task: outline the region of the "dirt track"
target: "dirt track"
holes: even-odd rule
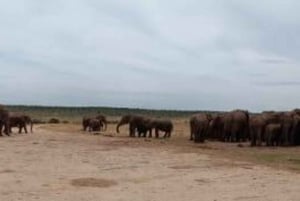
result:
[[[15,134],[11,137],[4,137],[0,139],[1,160],[0,175],[0,200],[15,201],[20,200],[29,201],[33,200],[52,201],[96,201],[100,200],[107,201],[115,200],[146,201],[181,201],[185,200],[222,201],[248,200],[261,201],[300,201],[300,175],[296,173],[274,169],[244,162],[238,162],[209,155],[194,147],[183,149],[170,141],[158,140],[131,139],[123,135],[115,137],[112,131],[106,134],[109,136],[85,134],[79,131],[79,127],[68,129],[61,129],[61,126],[55,128],[47,126],[36,129],[35,134],[23,135]],[[112,133],[113,137],[109,137]]]

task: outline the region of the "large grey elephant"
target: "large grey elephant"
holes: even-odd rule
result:
[[[300,131],[300,110],[298,109],[296,109],[291,111],[283,113],[282,122],[282,135],[281,142],[282,140],[282,145],[286,146],[295,145],[300,145],[300,135],[299,137]]]
[[[242,110],[235,110],[225,114],[224,119],[224,141],[238,142],[241,140],[245,141],[249,136],[249,115],[248,111]]]
[[[212,119],[209,124],[209,136],[207,136],[211,139],[217,140],[221,140],[223,139],[224,121],[224,114],[214,114],[216,115],[212,115]]]
[[[208,135],[209,128],[209,124],[212,119],[212,118],[210,114],[202,113],[199,114],[193,115],[190,119],[190,140],[194,140],[195,143],[203,143],[207,137]]]
[[[294,135],[296,134],[294,128],[296,128],[297,124],[296,126],[297,115],[298,116],[297,112],[293,111],[288,111],[290,112],[284,112],[282,118],[282,137],[281,139],[282,145],[286,146],[293,145],[295,144],[294,139]]]
[[[300,114],[299,116],[298,114],[294,116],[293,123],[292,135],[293,145],[300,145]]]
[[[2,131],[4,127],[4,133],[9,136],[10,135],[9,132],[9,112],[3,107],[5,106],[0,105],[0,136],[2,136]]]
[[[144,125],[145,125],[145,121],[148,119],[146,117],[139,115],[127,115],[123,116],[117,125],[116,129],[118,134],[119,132],[119,128],[124,125],[129,124],[129,136],[131,137],[135,137],[136,130]]]
[[[143,122],[138,124],[136,129],[138,133],[138,137],[146,137],[148,132],[149,132],[149,136],[151,139],[152,135],[152,131],[154,127],[155,120],[150,118],[145,118]]]
[[[9,123],[10,123],[9,127],[9,132],[12,133],[12,128],[15,127],[19,128],[19,133],[22,133],[22,129],[24,129],[24,132],[27,133],[28,133],[27,128],[27,124],[31,125],[30,126],[30,130],[32,134],[33,130],[33,123],[31,117],[25,114],[19,113],[9,113]]]

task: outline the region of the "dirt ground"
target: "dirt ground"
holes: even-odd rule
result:
[[[135,139],[127,137],[127,127],[122,128],[120,134],[115,134],[115,125],[109,125],[108,131],[95,135],[81,131],[80,125],[67,124],[55,125],[44,125],[35,127],[33,134],[15,134],[11,137],[1,137],[0,142],[1,160],[0,173],[0,200],[13,201],[29,201],[33,200],[52,201],[166,201],[181,201],[185,200],[196,201],[300,201],[300,176],[298,172],[288,168],[283,168],[258,162],[251,157],[241,160],[244,153],[251,153],[256,155],[263,151],[273,153],[279,149],[252,149],[244,145],[239,147],[235,144],[229,144],[209,142],[203,145],[195,145],[187,140],[188,138],[187,122],[182,121],[180,126],[176,126],[175,135],[170,139]],[[287,151],[294,151],[298,154],[299,150],[295,148]]]

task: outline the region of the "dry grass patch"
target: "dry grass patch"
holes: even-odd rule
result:
[[[80,179],[75,179],[71,181],[71,185],[78,187],[93,187],[102,188],[106,188],[117,185],[117,182],[112,180],[103,179],[89,178],[78,178]]]

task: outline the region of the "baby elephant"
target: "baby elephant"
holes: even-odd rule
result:
[[[274,146],[276,143],[276,146],[278,146],[280,145],[280,141],[281,137],[282,128],[281,124],[274,124],[276,123],[267,125],[265,132],[266,141],[266,145],[269,146]]]
[[[91,119],[88,126],[88,130],[89,132],[96,131],[100,131],[103,126],[103,124],[100,120],[96,119]]]

